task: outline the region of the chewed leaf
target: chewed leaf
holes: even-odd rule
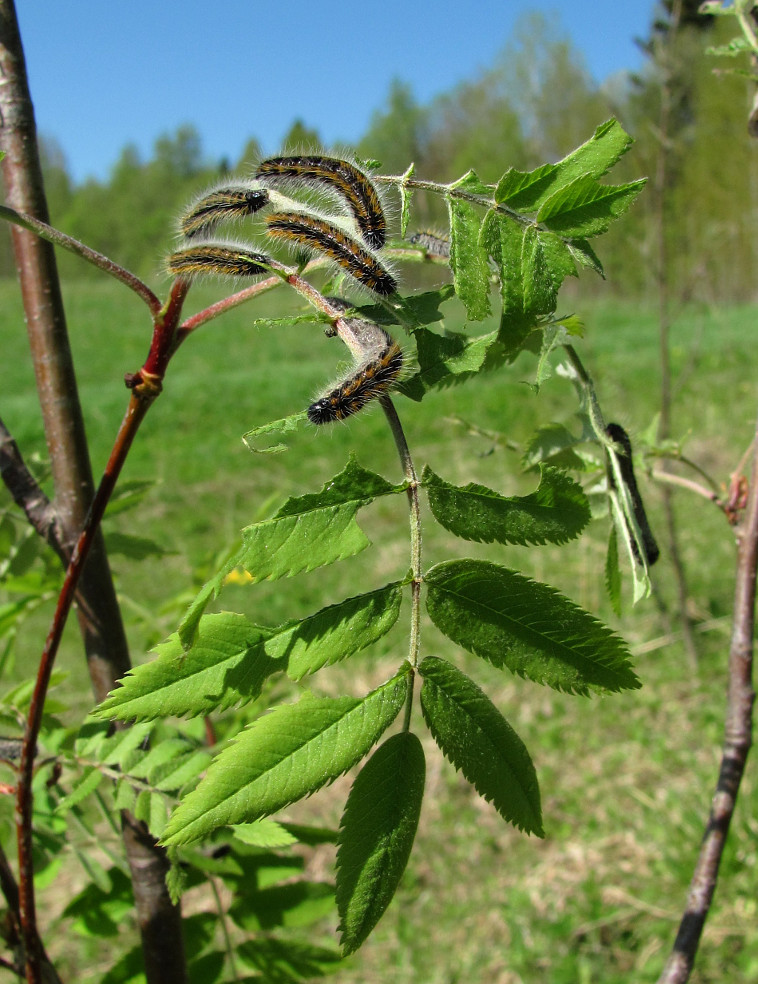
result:
[[[406,663],[395,677],[364,697],[317,698],[307,693],[295,704],[279,706],[256,720],[217,756],[203,780],[180,804],[169,820],[164,837],[164,844],[182,844],[201,839],[221,825],[247,823],[269,815],[330,783],[360,760],[397,716],[406,698],[409,682],[409,667]]]
[[[445,528],[467,540],[490,542],[527,544],[564,543],[578,536],[590,520],[590,508],[582,488],[562,471],[546,466],[542,466],[540,487],[530,495],[506,497],[483,486],[471,483],[464,487],[452,486],[440,478],[427,465],[422,478],[434,516]]]
[[[506,350],[499,340],[497,331],[472,338],[462,333],[450,332],[442,335],[421,327],[414,334],[417,344],[418,372],[399,384],[398,389],[405,395],[414,400],[421,400],[426,391],[434,387],[451,386],[465,381],[479,371],[488,370],[502,364],[506,355]]]
[[[475,683],[454,666],[438,658],[428,657],[421,664],[419,671],[424,681],[421,693],[421,704],[425,719],[435,740],[446,756],[463,774],[484,798],[491,802],[505,819],[522,829],[542,836],[540,793],[535,769],[525,745],[489,699]]]
[[[268,440],[269,435],[275,435],[291,433],[307,420],[306,412],[301,412],[278,420],[272,421],[250,430],[242,436],[242,440],[251,452],[268,454],[281,452],[287,450],[287,445],[283,443],[265,446],[258,446],[258,439],[264,437]]]
[[[450,218],[451,241],[450,262],[457,294],[465,306],[469,319],[479,322],[490,314],[490,271],[486,252],[479,243],[481,220],[479,212],[467,201],[451,197],[448,202]]]
[[[639,688],[640,684],[630,665],[628,652],[622,640],[607,627],[552,588],[495,564],[473,560],[460,560],[441,563],[426,573],[427,609],[432,620],[444,634],[467,650],[501,668],[569,693],[587,694],[592,690],[616,691]]]
[[[411,732],[402,732],[390,738],[374,752],[357,777],[350,792],[342,819],[337,860],[338,871],[336,896],[340,917],[341,942],[345,953],[351,953],[359,947],[380,919],[393,897],[408,860],[417,828],[425,783],[425,761],[420,740]]]

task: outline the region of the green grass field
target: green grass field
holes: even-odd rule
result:
[[[618,984],[656,978],[673,940],[716,775],[722,735],[734,554],[733,534],[712,504],[680,491],[676,499],[701,653],[698,668],[690,668],[676,629],[670,622],[674,593],[666,552],[654,572],[656,595],[616,620],[604,596],[603,569],[607,524],[600,518],[578,542],[558,548],[525,549],[465,544],[431,528],[425,538],[425,567],[450,555],[486,556],[552,584],[622,632],[632,649],[643,690],[600,699],[570,697],[512,678],[457,651],[430,625],[424,625],[424,651],[461,661],[500,707],[531,750],[541,782],[546,839],[526,838],[510,828],[459,778],[427,739],[427,792],[419,834],[401,890],[372,938],[333,980],[347,982]],[[395,482],[401,477],[392,439],[377,409],[326,431],[301,430],[283,455],[254,456],[239,439],[251,427],[302,409],[335,373],[344,355],[314,324],[282,329],[252,328],[251,321],[292,312],[295,302],[278,293],[205,326],[179,351],[124,470],[123,481],[149,480],[155,483],[139,508],[106,519],[105,530],[150,537],[168,553],[139,563],[117,554],[112,558],[135,662],[175,627],[182,605],[241,527],[266,515],[288,495],[316,490],[342,467],[353,449],[361,463]],[[538,425],[557,420],[572,426],[577,403],[571,384],[554,375],[536,396],[530,386],[534,359],[521,355],[515,365],[461,386],[432,393],[419,405],[398,397],[397,404],[418,470],[427,462],[449,482],[479,481],[507,494],[528,491],[536,480],[520,474],[518,453],[461,425],[462,420],[521,445]],[[685,310],[671,329],[677,394],[673,426],[688,455],[724,483],[752,437],[757,391],[753,357],[756,308]],[[73,284],[64,290],[95,472],[102,468],[128,399],[122,375],[141,366],[149,343],[149,321],[140,303],[118,285]],[[620,421],[633,436],[650,426],[659,392],[655,314],[636,303],[573,300],[567,305],[587,323],[579,353],[593,374],[606,418]],[[225,591],[218,603],[273,625],[402,575],[408,567],[407,512],[401,496],[372,506],[362,520],[374,548],[341,564],[291,580]],[[735,818],[714,907],[692,981],[746,983],[758,977],[755,778],[750,769]],[[4,359],[0,366],[0,413],[28,459],[46,454],[17,287],[0,283]],[[320,674],[315,683],[327,693],[359,693],[386,677],[406,652],[406,639],[400,625],[375,650]],[[290,811],[296,820],[336,825],[349,785],[347,778]],[[26,623],[14,672],[27,676],[41,647],[53,602]],[[75,631],[69,628],[60,660],[83,712],[89,687]],[[325,848],[307,856],[311,875],[332,878],[333,853]],[[657,488],[643,482],[652,521],[662,536]],[[220,293],[192,289],[186,310],[197,310]],[[328,940],[333,924],[318,927]]]

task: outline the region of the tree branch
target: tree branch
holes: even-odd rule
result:
[[[39,535],[54,551],[65,565],[68,560],[63,535],[55,508],[40,487],[26,465],[15,441],[0,417],[0,477],[10,492],[14,501],[24,512],[29,522]]]
[[[756,572],[758,568],[758,453],[754,455],[746,512],[737,530],[738,545],[733,622],[729,661],[729,680],[724,742],[718,779],[698,859],[691,882],[686,904],[672,952],[659,979],[659,984],[684,984],[689,978],[715,890],[722,855],[752,740],[752,712],[755,695],[752,682],[753,646],[756,593]]]
[[[14,225],[11,232],[55,488],[55,511],[61,525],[63,548],[70,552],[83,525],[93,494],[93,481],[84,426],[68,338],[53,246],[27,229]],[[2,169],[8,203],[17,213],[25,213],[33,221],[50,225],[36,140],[36,130],[23,52],[13,0],[0,0],[0,149],[5,152]],[[86,568],[80,568],[78,615],[95,697],[99,702],[131,666],[126,639],[101,533],[93,526]],[[31,850],[31,782],[35,749],[35,714],[41,714],[52,661],[42,660],[38,674],[37,704],[28,721],[18,788],[19,894],[27,980],[34,983],[48,977],[37,928]],[[179,909],[171,904],[164,884],[163,896],[150,914],[140,916],[149,982],[186,980]],[[154,884],[165,870],[165,855],[145,839],[124,838],[137,898],[141,881]],[[149,960],[145,926],[153,938],[162,937],[158,964]]]

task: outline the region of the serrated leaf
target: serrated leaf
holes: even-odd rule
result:
[[[428,389],[462,383],[480,371],[488,371],[503,363],[507,354],[505,347],[500,343],[497,331],[473,338],[462,333],[449,332],[443,335],[421,327],[414,332],[417,345],[418,372],[400,383],[398,389],[409,398],[420,401]]]
[[[151,782],[155,778],[156,772],[160,770],[169,762],[188,750],[189,745],[186,740],[174,737],[164,739],[144,753],[136,767],[132,768],[130,773],[132,777],[145,779]]]
[[[484,486],[472,483],[464,487],[451,486],[426,466],[422,478],[432,512],[439,523],[455,535],[471,541],[527,544],[564,543],[578,536],[590,520],[589,504],[581,487],[562,471],[548,466],[542,466],[540,485],[536,491],[525,496],[503,496]]]
[[[375,497],[404,490],[404,485],[392,485],[380,476],[363,469],[352,455],[342,472],[326,483],[319,492],[289,498],[272,518],[249,526],[242,531],[243,546],[201,590],[189,609],[178,630],[183,646],[189,647],[203,611],[220,590],[228,574],[240,565],[250,573],[254,582],[305,573],[357,554],[371,543],[354,520],[358,510],[372,501]]]
[[[109,734],[110,729],[107,723],[95,720],[97,708],[80,728],[75,744],[76,754],[82,759],[92,758],[104,764],[123,767],[133,752],[149,739],[152,726],[148,724],[138,724]]]
[[[496,707],[476,684],[450,663],[434,657],[426,657],[418,668],[422,677],[421,704],[425,719],[435,740],[445,755],[486,800],[492,803],[505,820],[528,832],[543,836],[539,787],[535,770],[527,748]]]
[[[387,633],[397,621],[402,598],[401,583],[394,582],[381,588],[328,607],[309,617],[273,628],[253,624],[243,615],[228,613],[202,616],[192,647],[185,651],[177,633],[158,647],[156,660],[131,669],[121,684],[92,714],[99,719],[148,720],[173,715],[197,715],[246,703],[257,698],[266,679],[274,672],[286,672],[294,680],[360,652]]]
[[[523,310],[533,323],[538,317],[551,314],[555,311],[557,300],[557,292],[563,277],[559,272],[552,269],[549,256],[544,246],[542,236],[535,226],[530,226],[525,229],[522,249],[523,297]],[[558,255],[553,244],[553,254]]]
[[[399,713],[408,690],[408,666],[404,665],[395,677],[363,698],[317,698],[306,694],[294,705],[281,705],[255,721],[218,755],[198,787],[185,798],[170,818],[164,838],[165,844],[182,844],[201,838],[220,825],[252,821],[270,814],[328,784],[360,760]]]
[[[562,691],[586,695],[592,690],[618,691],[638,688],[640,684],[630,665],[628,652],[622,640],[603,624],[552,588],[506,568],[482,561],[459,560],[445,562],[434,567],[424,576],[427,589],[427,609],[432,620],[444,634],[467,650],[499,667]]]
[[[568,239],[565,244],[574,258],[583,266],[592,270],[604,279],[605,275],[601,262],[590,245],[585,239]]]
[[[166,765],[159,776],[155,776],[152,780],[152,784],[157,791],[172,792],[180,790],[207,769],[211,761],[211,755],[206,751],[200,749],[186,755],[178,757]]]
[[[340,936],[344,954],[352,953],[361,945],[378,922],[393,898],[409,857],[417,829],[425,782],[425,760],[420,740],[411,732],[402,732],[390,738],[377,749],[356,778],[349,795],[342,818],[337,859],[337,903],[340,916]]]
[[[521,171],[510,167],[500,179],[495,189],[494,198],[498,204],[503,204],[520,212],[527,213],[536,210],[537,204],[547,189],[551,187],[558,172],[558,167],[554,164],[545,164],[529,172]]]
[[[451,197],[448,201],[451,237],[450,264],[453,273],[456,292],[466,308],[468,318],[474,321],[481,321],[490,314],[490,272],[487,254],[479,242],[481,220],[479,212],[470,202]]]
[[[524,241],[526,229],[512,218],[493,209],[488,212],[482,225],[481,236],[481,245],[493,259],[499,272],[502,304],[502,320],[507,329],[507,339],[513,349],[517,349],[531,327],[531,321],[524,307],[524,294],[525,290],[523,268]],[[501,329],[501,335],[505,336],[505,331]]]
[[[231,829],[235,837],[244,844],[256,847],[270,849],[287,847],[298,842],[297,837],[279,823],[268,819],[263,819],[250,823],[233,825]]]
[[[610,119],[598,127],[591,138],[556,164],[543,165],[531,172],[521,172],[511,169],[502,177],[495,191],[495,201],[521,212],[528,213],[539,210],[547,199],[561,189],[584,174],[597,179],[603,176],[631,146],[632,140],[615,119]]]
[[[558,190],[543,203],[537,215],[538,221],[558,235],[571,238],[584,238],[598,235],[606,231],[613,220],[624,213],[643,189],[647,179],[642,179],[621,185],[601,185],[593,176],[583,175]]]
[[[124,810],[132,812],[136,801],[137,792],[131,782],[127,779],[120,779],[116,785],[114,796],[114,809],[119,811]]]
[[[162,796],[150,790],[142,790],[137,797],[134,812],[136,819],[144,823],[154,837],[160,837],[165,828],[167,816],[167,808],[166,803]]]
[[[96,768],[86,769],[81,778],[73,787],[70,793],[61,799],[57,805],[56,812],[63,815],[67,813],[76,805],[86,799],[89,795],[95,791],[104,777],[102,773]]]

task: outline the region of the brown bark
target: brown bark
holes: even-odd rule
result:
[[[93,497],[93,479],[68,337],[53,246],[24,229],[13,226],[12,238],[55,488],[54,511],[64,556],[70,556]],[[36,128],[13,0],[0,0],[0,147],[6,155],[1,166],[9,205],[47,223],[48,218],[36,138]],[[132,875],[145,956],[147,979],[153,984],[186,980],[179,907],[172,905],[165,886],[166,858],[142,825],[123,815],[124,841]],[[77,612],[95,698],[101,701],[130,667],[127,643],[101,533],[96,533],[76,596]],[[41,955],[36,923],[33,886],[27,872],[21,870],[19,884],[27,954],[27,979],[42,980]]]

